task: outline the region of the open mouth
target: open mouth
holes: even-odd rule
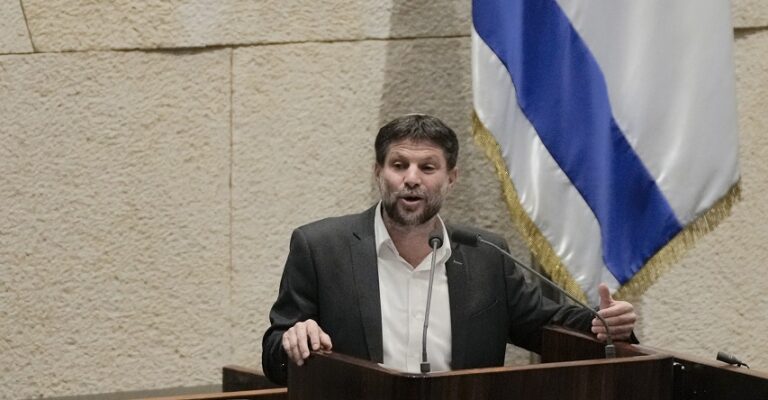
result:
[[[418,195],[402,195],[404,196],[399,196],[399,200],[406,205],[414,205],[418,203],[422,200],[423,200],[423,197]]]

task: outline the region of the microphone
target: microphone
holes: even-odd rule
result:
[[[605,327],[607,336],[605,350],[605,355],[608,359],[616,357],[616,351],[611,336],[609,326],[603,317],[593,309],[580,301],[546,277],[518,260],[508,252],[503,249],[494,243],[486,240],[479,234],[461,229],[454,229],[450,237],[454,242],[473,247],[477,247],[479,243],[481,243],[492,247],[510,259],[513,263],[538,277],[541,281],[545,282],[557,291],[561,293],[586,310],[587,310],[601,321]]]
[[[430,372],[431,368],[427,358],[427,333],[429,317],[434,276],[436,260],[436,250],[441,247],[443,243],[443,235],[442,224],[439,225],[429,236],[428,243],[432,250],[431,265],[425,314],[423,327],[422,342],[422,361],[420,365],[421,373],[426,373]]]
[[[477,247],[480,235],[476,233],[461,229],[453,229],[451,233],[451,237],[452,241],[465,245],[472,247]]]
[[[720,351],[718,351],[716,359],[719,361],[721,361],[731,365],[736,365],[737,367],[744,366],[749,369],[748,365],[737,358],[734,355]]]
[[[443,243],[442,230],[439,229],[432,232],[429,237],[429,246],[434,250],[435,248],[439,248],[441,247]]]

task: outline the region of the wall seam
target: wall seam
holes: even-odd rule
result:
[[[234,49],[230,48],[229,51],[229,186],[229,253],[228,268],[229,282],[228,309],[230,328],[228,329],[229,335],[229,350],[228,359],[234,358],[234,350],[233,333],[235,328],[234,323],[234,313],[233,309],[234,295],[234,270],[233,249],[234,245],[233,232],[233,199],[234,195],[233,190],[234,143],[234,105],[233,101],[234,83]]]
[[[23,0],[19,0],[19,3],[22,14],[28,34],[28,38],[33,52],[37,52],[37,49],[34,42],[31,30],[30,29],[26,14],[24,7]]]
[[[65,49],[53,51],[34,51],[40,54],[53,53],[57,54],[62,53],[73,53],[92,52],[96,53],[119,52],[164,52],[168,53],[185,52],[195,52],[214,51],[224,49],[229,49],[233,50],[241,48],[306,44],[356,43],[365,42],[381,42],[404,41],[470,38],[470,34],[464,34],[460,35],[440,36],[422,36],[386,38],[333,39],[321,40],[286,41],[278,42],[259,42],[240,44],[224,44],[193,46],[162,47],[144,48],[140,47],[110,48],[91,48]]]

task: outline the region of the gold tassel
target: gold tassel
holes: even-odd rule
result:
[[[730,215],[733,207],[741,198],[741,188],[740,179],[730,187],[727,193],[705,212],[689,224],[652,257],[638,273],[627,283],[618,290],[615,297],[625,299],[635,298],[642,294],[659,278],[661,274],[669,269],[672,264],[681,260],[687,251],[693,247],[698,239],[713,230],[724,219]]]
[[[504,161],[500,147],[492,135],[473,111],[473,138],[484,151],[494,166],[502,188],[502,194],[513,221],[529,248],[534,258],[558,285],[580,300],[586,302],[586,294],[576,282],[550,244],[523,208]],[[723,219],[729,215],[733,206],[741,197],[740,182],[738,180],[714,206],[687,226],[649,260],[643,268],[626,284],[621,287],[613,297],[620,299],[637,297],[650,287],[671,264],[681,259],[685,252],[694,246],[696,239],[713,230]]]

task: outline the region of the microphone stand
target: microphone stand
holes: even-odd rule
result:
[[[533,274],[562,293],[577,304],[588,310],[603,323],[607,336],[605,350],[605,355],[607,359],[616,358],[616,351],[611,336],[609,326],[603,317],[593,309],[580,301],[573,296],[572,295],[555,284],[538,272],[526,265],[520,262],[508,252],[497,245],[484,239],[481,235],[477,234],[476,237],[477,241],[481,242],[494,248],[512,260],[514,264],[519,266]]]
[[[430,364],[427,359],[427,333],[430,309],[433,283],[434,282],[434,278],[436,259],[436,252],[438,248],[442,246],[443,242],[442,237],[442,230],[439,233],[435,232],[430,235],[429,244],[432,249],[431,266],[429,280],[427,302],[426,301],[425,317],[423,326],[422,343],[422,361],[420,365],[421,373],[428,373],[431,369]]]

